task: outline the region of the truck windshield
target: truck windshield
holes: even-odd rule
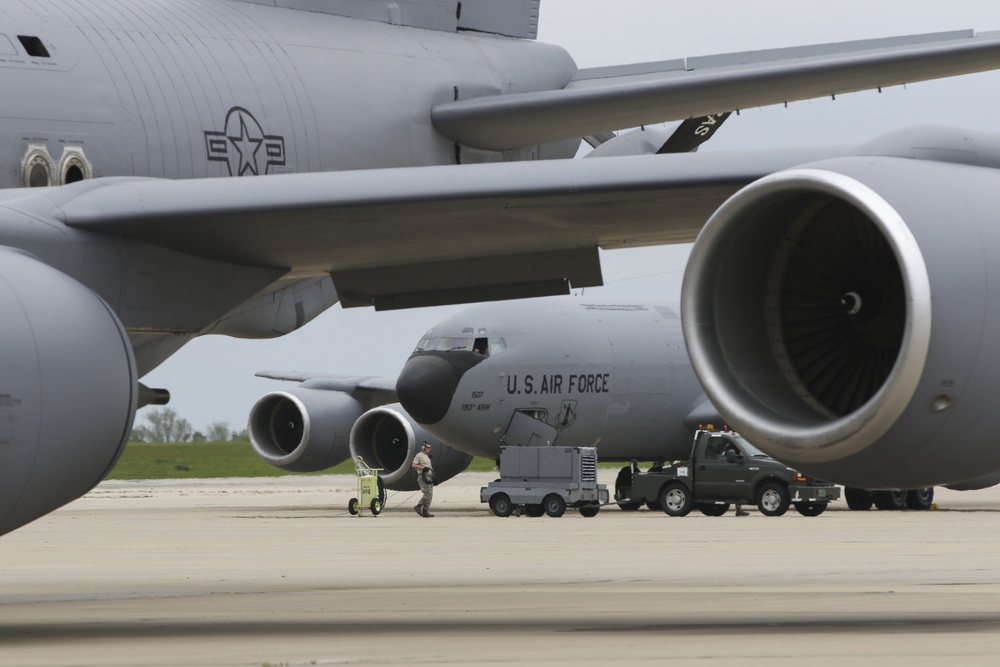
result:
[[[751,444],[740,436],[731,436],[750,457],[763,457],[770,458],[768,455]]]

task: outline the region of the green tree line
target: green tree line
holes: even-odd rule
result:
[[[156,442],[163,443],[250,441],[247,430],[237,431],[231,430],[229,423],[225,421],[213,421],[205,430],[195,430],[187,419],[180,417],[176,411],[168,407],[145,411],[142,416],[144,423],[138,423],[134,425],[129,438],[130,442]]]

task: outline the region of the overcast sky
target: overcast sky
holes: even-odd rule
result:
[[[539,40],[564,46],[581,67],[586,67],[778,47],[960,29],[1000,30],[1000,3],[995,0],[827,0],[718,0],[698,3],[663,0],[542,0]],[[299,331],[279,339],[253,342],[209,335],[195,340],[142,380],[146,385],[170,389],[172,407],[198,430],[215,420],[227,421],[236,430],[244,429],[249,409],[260,396],[285,384],[253,377],[257,370],[295,370],[394,377],[424,331],[460,307],[443,307],[384,313],[335,306]],[[704,150],[725,150],[808,145],[853,145],[899,127],[927,124],[943,124],[1000,131],[1000,72],[849,95],[742,112],[728,120]],[[588,294],[652,297],[678,282],[687,247],[666,247],[602,253],[606,287],[587,289]]]

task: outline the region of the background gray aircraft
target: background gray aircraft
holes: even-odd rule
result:
[[[250,442],[264,460],[282,469],[318,472],[359,454],[371,466],[383,468],[386,487],[400,490],[417,488],[409,466],[423,439],[433,442],[436,477],[442,482],[465,470],[474,455],[498,459],[500,444],[550,444],[561,434],[560,442],[597,447],[604,460],[670,460],[682,457],[690,448],[692,433],[699,423],[721,423],[694,376],[682,342],[677,306],[545,298],[502,304],[484,304],[464,309],[428,331],[398,378],[353,378],[304,373],[260,372],[259,376],[299,382],[297,386],[268,393],[255,404],[249,419]]]
[[[962,32],[605,68],[578,69],[565,50],[533,41],[537,2],[332,0],[324,4],[278,0],[271,6],[240,0],[58,0],[45,3],[5,3],[0,9],[0,75],[5,93],[0,110],[0,297],[5,345],[0,364],[0,533],[7,532],[87,492],[113,466],[125,443],[137,406],[166,400],[165,392],[148,390],[137,381],[194,337],[211,332],[252,338],[277,336],[300,327],[333,303],[388,308],[556,293],[602,281],[597,249],[692,240],[712,211],[741,187],[776,171],[840,153],[834,151],[767,152],[739,157],[686,154],[733,110],[988,69],[1000,65],[1000,37]],[[608,134],[623,127],[685,118],[681,132],[654,144]],[[571,160],[581,137],[602,145],[605,159]],[[950,144],[921,157],[947,156]]]
[[[501,444],[595,446],[604,461],[671,461],[688,457],[694,432],[699,427],[725,428],[727,421],[712,407],[694,374],[684,346],[676,303],[571,297],[553,297],[467,307],[438,323],[424,334],[397,379],[339,377],[313,373],[260,372],[258,376],[300,382],[296,387],[271,392],[256,402],[249,419],[252,446],[265,461],[287,470],[309,472],[322,470],[359,455],[368,465],[381,468],[388,489],[413,490],[417,486],[409,466],[424,439],[432,442],[440,482],[466,469],[473,455],[498,460]],[[998,475],[980,467],[980,477],[952,487],[967,490],[986,488],[1000,482]],[[906,493],[885,492],[872,496],[881,508],[895,509],[907,503]],[[871,507],[870,492],[849,487],[848,500],[859,507]]]

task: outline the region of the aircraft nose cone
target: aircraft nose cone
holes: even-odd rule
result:
[[[405,364],[397,380],[396,386],[397,398],[408,414],[420,424],[434,424],[440,421],[447,413],[461,376],[455,367],[446,359],[436,355],[420,355],[411,357]]]

